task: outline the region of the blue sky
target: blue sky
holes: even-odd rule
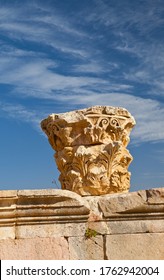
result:
[[[131,180],[131,191],[164,186],[164,46],[164,0],[85,0],[81,1],[73,0],[23,0],[0,0],[0,131],[0,189],[61,188],[58,179],[58,172],[53,157],[54,153],[40,127],[40,121],[52,113],[58,113],[88,107],[94,105],[108,105],[125,107],[135,117],[137,124],[131,135],[131,141],[128,147],[134,158],[129,169],[132,173]]]

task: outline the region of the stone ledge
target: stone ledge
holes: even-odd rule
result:
[[[164,259],[164,245],[163,241],[164,235],[164,188],[157,189],[145,190],[132,193],[82,197],[77,194],[70,191],[49,189],[43,190],[0,191],[0,259],[52,259],[56,260],[63,259],[128,259]]]
[[[99,216],[101,221],[102,219],[109,220],[122,220],[153,219],[160,219],[164,218],[164,188],[156,188],[158,189],[143,190],[135,192],[120,194],[107,195],[96,197],[84,197],[84,200],[87,200],[93,213],[97,213],[97,221]]]
[[[83,197],[73,192],[65,190],[57,190],[53,189],[39,190],[0,191],[0,225],[25,224],[45,223],[70,221],[88,221],[108,220],[131,219],[137,219],[143,217],[161,219],[164,215],[164,188],[156,188],[158,189],[143,190],[136,192],[129,193],[98,196],[87,196]]]
[[[70,191],[49,189],[45,190],[31,190],[9,191],[0,191],[0,239],[31,238],[38,237],[43,238],[51,238],[63,236],[67,237],[74,236],[84,236],[87,228],[95,230],[98,235],[108,235],[119,234],[155,232],[158,233],[164,232],[164,188],[157,189],[145,190],[130,193],[99,196],[88,196],[82,197],[75,193]]]
[[[69,191],[64,190],[55,190],[33,190],[11,191],[0,191],[0,226],[5,226],[28,224],[46,223],[70,221],[76,220],[77,221],[87,220],[90,212],[89,205],[78,195]]]

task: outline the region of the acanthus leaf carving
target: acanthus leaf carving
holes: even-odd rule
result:
[[[100,195],[119,192],[125,192],[129,190],[130,184],[130,172],[127,171],[129,165],[132,160],[132,157],[126,147],[129,141],[129,135],[132,128],[135,124],[135,120],[126,109],[122,108],[106,106],[97,106],[86,109],[56,115],[54,114],[50,115],[47,119],[42,121],[41,125],[48,137],[51,145],[56,152],[55,157],[58,168],[61,173],[59,177],[62,188],[76,192],[81,195]]]

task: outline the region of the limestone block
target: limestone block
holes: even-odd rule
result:
[[[53,222],[54,221],[65,221],[77,219],[81,220],[86,220],[88,216],[90,211],[88,208],[87,202],[83,201],[80,196],[72,192],[65,190],[66,191],[58,190],[33,190],[33,192],[29,191],[18,191],[17,216],[17,225],[28,221],[34,223],[41,222],[43,223],[49,221]]]
[[[1,190],[0,193],[0,198],[9,198],[7,199],[13,198],[17,198],[17,192],[19,191],[15,190]]]
[[[52,238],[53,237],[59,237],[84,236],[87,227],[87,223],[74,221],[74,223],[65,222],[61,223],[60,221],[60,223],[54,222],[56,223],[48,222],[47,220],[47,223],[41,224],[31,224],[25,225],[27,224],[21,225],[17,225],[15,228],[15,236],[17,239],[22,238],[33,238],[38,237],[43,238],[48,237]]]
[[[2,226],[1,224],[0,229],[0,240],[8,238],[15,239],[15,225],[11,226]]]
[[[147,233],[143,234],[126,234],[110,235],[106,236],[106,245],[105,243],[106,251],[106,255],[107,259],[112,260],[164,260],[164,233]]]
[[[73,260],[103,260],[104,258],[103,239],[103,237],[98,235],[99,236],[93,237],[91,237],[87,239],[83,236],[84,237],[72,237],[68,238],[70,254],[70,259]]]
[[[16,208],[17,201],[18,199],[17,190],[0,190],[0,225],[2,224],[2,220],[5,219],[7,223],[7,219],[12,217],[14,215]]]
[[[102,220],[102,212],[99,206],[99,202],[100,196],[84,196],[83,199],[85,202],[86,200],[88,204],[90,209],[90,213],[89,220]]]
[[[97,233],[103,235],[112,233],[111,232],[110,227],[108,225],[106,221],[88,221],[88,228],[97,232]]]
[[[61,237],[59,238],[43,238],[21,239],[11,240],[9,239],[0,241],[0,259],[3,260],[65,260],[69,259],[69,253],[68,244],[65,238]]]
[[[76,222],[83,221],[87,221],[90,211],[88,202],[82,199],[82,197],[75,193],[67,190],[53,190],[25,190],[17,191],[14,195],[9,191],[0,191],[0,226],[7,227],[22,225],[37,224],[54,223],[54,221],[61,222],[71,222],[76,220]],[[9,239],[11,236],[8,230],[9,236],[8,234]],[[7,229],[5,232],[7,233]]]
[[[151,189],[146,191],[147,197],[147,203],[150,204],[159,204],[164,205],[164,188],[159,188],[157,189]]]
[[[126,234],[145,233],[164,233],[164,219],[155,220],[157,219],[153,218],[155,219],[146,220],[148,219],[142,219],[130,220],[128,217],[127,220],[119,221],[121,220],[113,221],[108,221],[106,222],[106,226],[108,229],[106,232],[113,235],[116,234],[122,234],[126,233]]]
[[[16,206],[18,198],[16,190],[1,190],[0,193],[0,239],[12,238],[13,240],[15,237],[15,219],[13,218],[16,212]]]
[[[77,194],[73,192],[65,190],[45,189],[41,190],[19,190],[18,193],[18,205],[30,203],[32,204],[36,203],[37,205],[40,204],[40,205],[45,203],[54,204],[57,208],[68,207],[72,208],[80,206],[85,206],[87,209],[88,205],[87,202],[86,202]]]
[[[116,195],[110,195],[112,196],[107,195],[102,197],[100,197],[98,204],[102,212],[104,217],[108,217],[125,216],[130,218],[134,215],[142,216],[143,215],[150,215],[154,213],[161,213],[162,216],[164,212],[164,204],[163,197],[159,195],[157,197],[155,193],[159,193],[159,191],[155,189],[151,191],[151,198],[146,197],[149,192],[144,190],[132,193]],[[160,194],[163,194],[163,190],[161,190]],[[150,204],[150,200],[151,199],[151,202]]]
[[[102,195],[110,193],[128,192],[130,185],[130,172],[127,171],[129,165],[132,160],[132,157],[126,147],[129,141],[129,135],[131,130],[135,124],[135,120],[127,110],[123,108],[106,106],[95,106],[90,108],[85,109],[61,114],[53,114],[41,122],[41,126],[43,130],[47,135],[52,148],[56,151],[55,158],[58,168],[61,173],[59,178],[62,188],[73,191],[81,195]]]

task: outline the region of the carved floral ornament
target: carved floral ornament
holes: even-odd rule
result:
[[[82,195],[100,195],[121,192],[127,192],[130,187],[130,172],[127,170],[130,163],[133,159],[126,147],[129,142],[129,135],[131,130],[135,124],[135,120],[127,110],[123,108],[106,106],[96,106],[85,109],[59,114],[53,114],[41,122],[41,126],[43,130],[47,135],[52,148],[56,151],[55,158],[58,168],[61,173],[59,179],[61,183],[62,189],[70,190]]]

